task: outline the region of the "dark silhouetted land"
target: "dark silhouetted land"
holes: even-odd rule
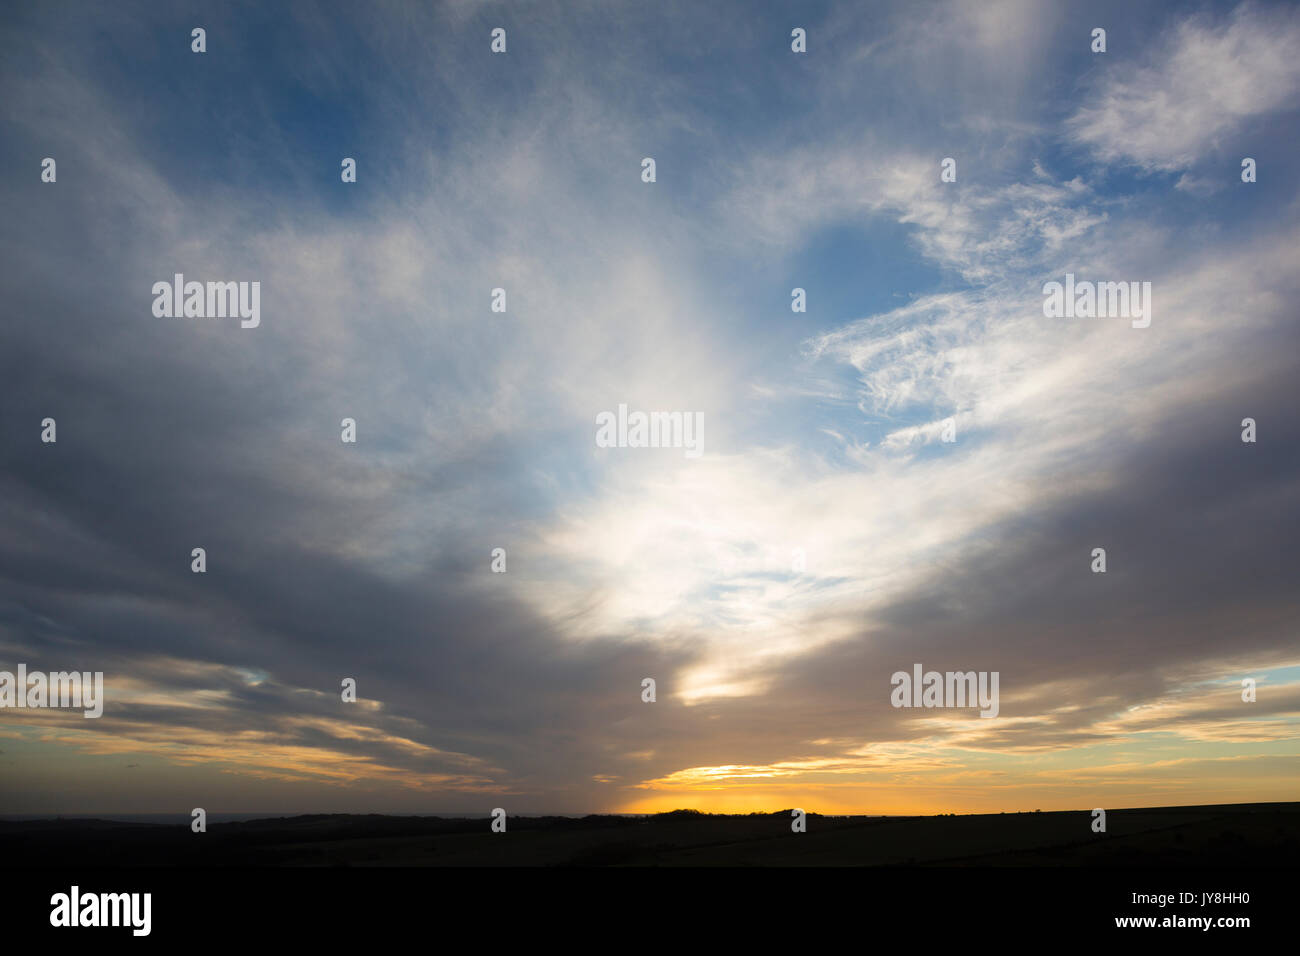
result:
[[[808,815],[806,833],[792,833],[789,810],[770,814],[727,815],[682,811],[646,816],[510,817],[506,834],[491,833],[489,818],[407,817],[376,815],[315,815],[209,824],[207,834],[191,833],[188,823],[169,825],[86,820],[0,821],[0,860],[31,865],[139,866],[900,866],[1291,867],[1300,855],[1300,803],[1108,810],[1106,834],[1093,833],[1089,811],[898,817]]]

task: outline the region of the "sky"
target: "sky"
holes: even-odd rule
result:
[[[66,709],[0,709],[0,813],[607,812],[805,810],[827,813],[985,812],[1294,800],[1300,792],[1300,336],[1300,8],[1268,3],[475,3],[43,3],[0,11],[0,669],[103,671],[104,716]],[[891,675],[914,668],[1000,674],[999,712],[893,707]],[[186,279],[260,282],[260,323],[154,315],[154,283]],[[1120,317],[1046,317],[1043,284],[1066,277],[1152,284],[1149,328]],[[600,446],[596,417],[620,407],[702,415],[702,450]]]

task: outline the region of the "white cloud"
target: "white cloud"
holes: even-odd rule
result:
[[[1212,152],[1236,146],[1231,139],[1252,118],[1295,106],[1300,89],[1300,61],[1295,52],[1300,45],[1300,13],[1293,9],[1266,10],[1243,4],[1221,23],[1202,16],[1179,24],[1142,68],[1109,69],[1091,98],[1093,104],[1081,107],[1066,123],[1074,141],[1091,149],[1102,161],[1130,163],[1151,171],[1173,171],[1192,167]],[[1241,143],[1237,151],[1249,156],[1247,144]]]

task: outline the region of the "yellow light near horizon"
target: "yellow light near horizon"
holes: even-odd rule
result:
[[[751,789],[746,787],[656,793],[636,798],[617,808],[614,813],[651,814],[687,809],[708,813],[728,814],[768,813],[794,808],[824,815],[924,815],[949,811],[945,805],[928,801],[913,802],[881,794],[869,799],[863,792],[853,792],[848,798],[823,788],[794,789],[776,788]]]

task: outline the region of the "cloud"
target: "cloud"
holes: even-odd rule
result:
[[[856,11],[814,25],[808,62],[791,62],[760,18],[734,7],[692,19],[592,10],[561,24],[540,8],[517,11],[508,62],[489,59],[478,9],[265,21],[284,55],[259,62],[254,32],[232,31],[223,74],[133,72],[81,45],[28,44],[4,109],[18,155],[60,155],[56,191],[30,177],[6,182],[3,290],[17,320],[0,325],[0,656],[36,667],[104,669],[112,707],[99,722],[32,714],[16,739],[66,755],[149,754],[123,804],[157,793],[187,804],[195,780],[245,807],[420,808],[478,807],[489,793],[511,794],[530,809],[576,810],[757,780],[849,788],[908,774],[990,787],[1028,764],[1147,733],[1161,722],[1189,728],[1183,742],[1278,746],[1292,713],[1273,699],[1249,722],[1180,694],[1227,673],[1290,662],[1295,458],[1289,384],[1294,381],[1294,225],[1255,211],[1229,236],[1230,191],[1208,194],[1205,229],[1161,218],[1168,196],[1122,192],[1056,156],[1032,68],[990,69],[1035,36],[1043,67],[1060,17],[1049,4],[886,10],[869,38]],[[926,719],[888,707],[888,673],[914,661],[1003,671],[1004,719]],[[787,288],[805,282],[815,303],[854,283],[860,263],[808,254],[828,228],[870,229],[902,226],[898,255],[924,279],[886,277],[891,306],[846,293],[838,309],[790,315]],[[150,316],[150,283],[175,273],[263,281],[263,325],[256,330]],[[1064,273],[1154,281],[1154,325],[1043,319],[1041,284]],[[594,416],[619,404],[704,412],[705,457],[593,446]],[[1200,49],[1252,56],[1269,16],[1251,11],[1174,30],[1151,76]],[[125,49],[153,48],[167,25],[101,12],[91,25]],[[200,150],[158,124],[197,116],[223,131]],[[936,135],[930,89],[948,86],[961,103]],[[361,153],[357,189],[337,183],[337,155]],[[1112,573],[1091,576],[1085,557],[1097,542],[1111,549]],[[1289,73],[1266,56],[1250,70],[1271,90]],[[881,114],[846,113],[874,77]],[[1243,414],[1260,420],[1258,447],[1236,439]],[[1124,126],[1093,116],[1075,132],[1102,154],[1090,131]],[[938,160],[959,155],[959,183],[939,183]],[[640,184],[639,159],[660,158],[660,182]],[[35,424],[57,417],[59,443],[42,447]],[[358,446],[338,441],[341,417],[358,419]],[[208,573],[188,572],[193,546],[208,548]],[[341,677],[358,679],[358,704],[338,700]],[[508,548],[508,574],[487,570],[495,546]],[[659,680],[658,703],[639,700],[644,676]],[[508,289],[507,314],[487,309],[496,286]],[[1112,82],[1101,103],[1140,95]],[[19,23],[6,50],[41,31]],[[951,415],[958,444],[934,440]],[[714,42],[733,20],[735,50]]]
[[[1202,13],[1174,24],[1168,34],[1160,38],[1139,69],[1107,70],[1087,99],[1065,124],[1072,141],[1092,151],[1104,163],[1130,163],[1150,172],[1171,172],[1191,168],[1231,147],[1244,155],[1251,154],[1240,138],[1250,121],[1293,107],[1300,90],[1300,69],[1293,52],[1300,39],[1300,15],[1286,4],[1272,9],[1243,3],[1221,18]]]

